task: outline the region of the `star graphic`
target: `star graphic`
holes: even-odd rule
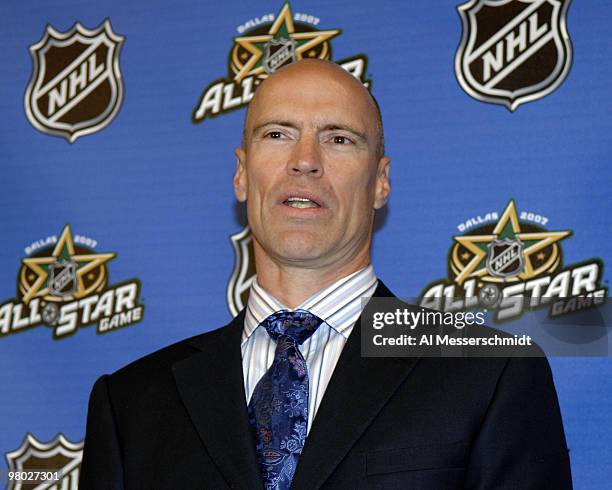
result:
[[[249,58],[234,77],[236,83],[240,83],[247,75],[259,75],[265,73],[262,61],[266,43],[274,39],[287,38],[293,40],[296,44],[296,61],[308,56],[308,51],[322,43],[336,36],[342,32],[338,29],[322,31],[304,32],[295,32],[295,27],[293,21],[293,15],[291,11],[289,3],[285,3],[281,10],[275,19],[267,34],[261,35],[237,37],[233,41],[251,54]],[[326,55],[327,51],[322,53],[322,57]]]
[[[115,257],[116,253],[88,254],[76,255],[70,227],[66,225],[51,255],[47,257],[26,258],[22,259],[23,265],[27,267],[36,274],[35,280],[23,295],[23,302],[27,303],[33,298],[39,296],[44,296],[51,294],[48,288],[48,283],[49,267],[59,260],[70,260],[76,263],[77,267],[77,281],[78,287],[76,292],[74,293],[73,298],[77,299],[81,297],[85,294],[85,287],[83,282],[83,278],[86,274]]]
[[[462,284],[468,277],[473,276],[481,277],[487,275],[486,260],[488,252],[488,245],[495,240],[520,240],[523,244],[524,269],[517,277],[524,280],[538,275],[549,267],[554,267],[558,259],[557,254],[552,254],[548,261],[535,270],[530,259],[531,255],[571,235],[571,231],[559,231],[522,233],[515,204],[512,199],[508,204],[494,229],[492,234],[488,235],[456,236],[452,238],[474,255],[469,263],[465,266],[457,276],[455,280],[458,284]]]

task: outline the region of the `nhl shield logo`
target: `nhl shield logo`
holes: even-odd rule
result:
[[[12,490],[47,489],[77,489],[82,458],[83,442],[73,443],[66,439],[61,433],[55,439],[46,444],[39,441],[32,434],[28,433],[21,446],[14,451],[6,453],[9,471],[16,472],[22,472],[28,475],[28,480],[10,480],[7,489]]]
[[[264,50],[264,55],[262,63],[267,74],[273,73],[281,67],[296,61],[295,50],[296,42],[291,39],[285,38],[277,39],[273,39],[266,43]]]
[[[77,275],[77,265],[75,261],[69,260],[61,260],[52,264],[49,268],[49,279],[48,288],[50,293],[56,296],[70,296],[78,290]]]
[[[245,307],[248,301],[249,289],[255,275],[255,267],[253,251],[252,236],[249,226],[247,225],[241,231],[230,236],[235,256],[234,268],[229,281],[227,288],[226,296],[228,307],[232,315],[235,316]]]
[[[523,244],[519,239],[511,240],[506,238],[502,240],[494,240],[488,246],[488,254],[486,264],[487,269],[492,276],[501,277],[507,277],[516,276],[524,271],[523,248]]]
[[[566,27],[566,18],[570,0],[472,0],[458,7],[463,29],[462,38],[455,59],[455,72],[460,85],[471,96],[484,102],[502,104],[513,112],[520,105],[543,97],[555,90],[566,78],[570,70],[572,58],[572,47]]]
[[[123,99],[123,85],[119,64],[119,54],[124,38],[114,33],[108,18],[97,29],[89,30],[77,22],[67,33],[60,33],[49,25],[40,41],[29,48],[33,61],[33,73],[25,95],[25,110],[28,118],[32,125],[44,133],[64,137],[72,144],[80,137],[99,131],[111,122],[119,110]]]

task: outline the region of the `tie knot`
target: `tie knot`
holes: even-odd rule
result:
[[[271,338],[276,341],[282,335],[288,336],[299,345],[306,341],[317,329],[322,324],[323,320],[308,311],[302,310],[292,311],[282,310],[269,316],[261,323],[267,331]]]

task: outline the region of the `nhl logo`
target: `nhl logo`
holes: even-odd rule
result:
[[[61,260],[52,264],[49,269],[49,283],[48,287],[50,293],[56,296],[69,296],[76,292],[78,288],[76,271],[78,270],[75,262],[71,260]]]
[[[253,253],[252,235],[248,224],[241,231],[230,236],[235,256],[234,268],[229,281],[227,288],[226,296],[228,307],[232,315],[235,316],[245,307],[248,301],[249,289],[255,275],[255,267]]]
[[[555,90],[566,78],[570,70],[572,58],[572,47],[566,27],[566,18],[570,0],[472,0],[458,7],[463,29],[462,38],[455,59],[455,72],[460,85],[471,96],[484,102],[502,104],[513,112],[520,105],[543,97]]]
[[[120,108],[123,98],[123,85],[119,65],[119,54],[124,38],[115,34],[108,18],[97,29],[89,30],[77,22],[67,33],[60,33],[49,25],[42,39],[29,48],[33,61],[33,73],[25,95],[25,110],[28,118],[33,126],[44,133],[64,137],[72,144],[81,136],[90,134],[100,130],[111,122]]]
[[[296,42],[287,38],[281,38],[279,39],[273,39],[266,43],[264,55],[262,63],[265,70],[269,74],[274,72],[283,66],[296,61],[295,50]]]
[[[509,277],[517,275],[524,271],[523,244],[519,239],[511,240],[506,238],[502,240],[494,240],[488,246],[488,254],[486,264],[487,269],[492,276],[503,277]]]
[[[9,471],[30,473],[37,481],[10,480],[7,490],[46,489],[77,489],[82,458],[83,442],[77,443],[72,443],[59,433],[55,439],[46,444],[37,440],[32,434],[28,433],[23,443],[17,450],[5,454],[8,462]]]

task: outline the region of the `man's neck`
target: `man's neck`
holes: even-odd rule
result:
[[[338,266],[322,268],[307,268],[291,266],[277,263],[264,254],[255,253],[256,260],[257,280],[258,284],[281,303],[289,308],[294,309],[314,294],[332,284],[338,280],[362,269],[370,264],[370,258],[368,253],[362,254],[342,265]]]

